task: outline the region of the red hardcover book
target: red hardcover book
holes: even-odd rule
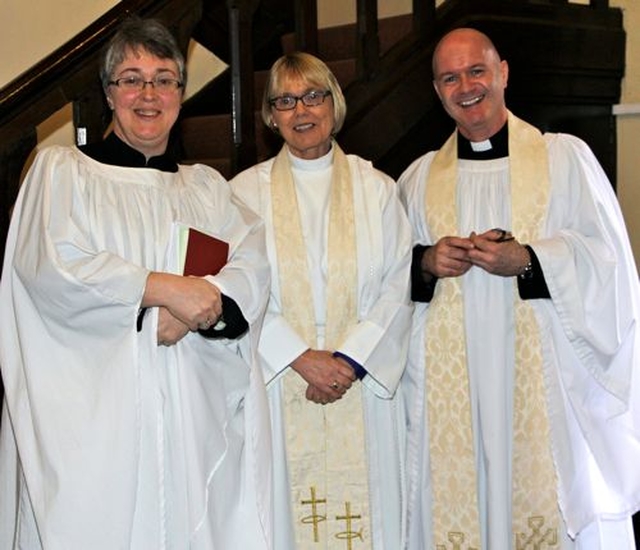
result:
[[[227,262],[228,258],[229,247],[228,243],[210,235],[201,232],[193,228],[189,228],[188,235],[183,274],[197,276],[214,275],[218,273]]]

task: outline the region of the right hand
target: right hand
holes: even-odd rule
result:
[[[153,272],[148,276],[142,307],[166,307],[173,316],[184,324],[192,331],[209,328],[217,322],[222,313],[222,303],[220,290],[204,278],[188,277],[166,273]]]
[[[468,255],[468,251],[473,249],[474,245],[469,238],[464,238],[452,236],[446,236],[438,240],[436,244],[426,249],[421,260],[421,269],[425,278],[434,276],[440,278],[461,276],[467,272],[473,264],[469,260]]]

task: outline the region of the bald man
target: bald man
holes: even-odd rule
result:
[[[621,550],[635,548],[630,516],[640,506],[640,424],[638,368],[640,297],[637,273],[622,216],[609,181],[585,142],[565,134],[544,134],[512,114],[504,104],[509,68],[487,36],[473,29],[456,29],[442,38],[433,55],[434,87],[446,111],[456,123],[456,130],[442,148],[416,159],[398,180],[413,229],[412,297],[416,304],[409,363],[403,380],[408,397],[409,548],[479,548],[492,550],[542,548]]]

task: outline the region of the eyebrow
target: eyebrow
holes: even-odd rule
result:
[[[120,76],[129,73],[133,73],[137,75],[141,75],[142,76],[144,72],[143,69],[135,67],[127,67],[114,74]],[[177,72],[171,69],[167,68],[158,68],[151,75],[155,77],[160,75],[167,74],[177,77],[179,76]]]

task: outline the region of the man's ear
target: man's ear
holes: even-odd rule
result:
[[[509,68],[508,64],[506,60],[501,60],[500,64],[500,68],[503,82],[503,87],[506,88],[508,83],[509,69]]]
[[[440,93],[436,82],[435,79],[432,82],[434,89],[435,90],[438,97],[442,102],[442,98]]]

